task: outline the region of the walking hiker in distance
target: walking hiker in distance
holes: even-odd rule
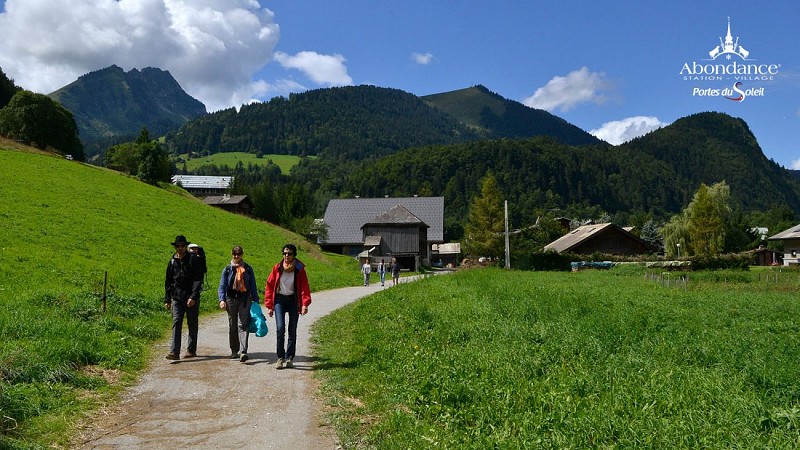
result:
[[[387,268],[384,259],[381,259],[380,263],[378,264],[377,271],[379,275],[381,284],[382,287],[386,286],[385,285],[385,281]]]
[[[219,308],[227,310],[228,318],[229,343],[231,351],[230,359],[238,359],[242,362],[246,362],[248,358],[249,325],[251,318],[250,310],[252,302],[258,303],[258,295],[254,272],[251,266],[243,260],[243,250],[241,246],[234,246],[231,253],[232,258],[230,263],[222,271],[218,290]]]
[[[269,318],[275,315],[277,346],[277,369],[290,368],[294,366],[293,360],[296,353],[297,327],[299,315],[305,315],[311,302],[311,297],[305,265],[296,258],[297,248],[292,244],[285,244],[282,250],[283,260],[273,267],[266,283],[264,298],[264,305],[267,309]],[[288,314],[288,341],[284,341],[287,329],[286,318]]]
[[[367,257],[364,264],[362,265],[361,270],[362,275],[363,273],[364,282],[364,286],[369,286],[370,280],[371,267],[369,257]]]
[[[184,358],[196,357],[198,333],[199,299],[202,288],[202,274],[193,254],[187,251],[187,246],[190,244],[183,235],[177,235],[172,245],[175,251],[166,268],[165,285],[165,308],[172,310],[172,337],[170,350],[165,358],[169,360],[178,360],[180,355],[183,318],[186,317],[188,332],[187,348]]]

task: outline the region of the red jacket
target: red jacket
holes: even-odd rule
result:
[[[311,304],[311,295],[307,276],[304,264],[295,258],[295,275],[294,282],[295,292],[298,303],[298,309]],[[283,271],[283,267],[282,261],[274,266],[267,280],[264,295],[264,306],[269,310],[274,310],[274,298],[279,282],[280,277]]]

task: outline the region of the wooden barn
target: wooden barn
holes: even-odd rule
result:
[[[579,227],[544,247],[544,250],[553,250],[559,253],[567,252],[579,254],[591,254],[596,252],[605,254],[624,255],[636,255],[650,253],[655,251],[649,244],[622,228],[612,223],[586,225]]]
[[[328,239],[319,242],[323,249],[334,252],[361,258],[369,257],[373,266],[383,258],[387,262],[394,256],[404,269],[419,270],[420,265],[431,265],[431,245],[443,243],[443,230],[444,202],[443,197],[415,197],[395,198],[376,198],[336,199],[330,200],[323,220],[328,227]]]
[[[252,201],[245,195],[229,195],[225,194],[220,196],[208,196],[203,199],[204,203],[208,205],[217,207],[224,210],[234,213],[250,216],[253,206]]]

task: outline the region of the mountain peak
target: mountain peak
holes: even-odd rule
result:
[[[144,126],[155,136],[164,134],[190,120],[205,114],[207,110],[203,104],[186,93],[168,71],[150,67],[139,70],[134,68],[127,72],[116,64],[80,76],[76,81],[48,95],[73,113],[83,143],[87,150],[87,157],[103,150],[94,148],[93,142],[125,138],[137,135]]]

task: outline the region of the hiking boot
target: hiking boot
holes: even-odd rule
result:
[[[279,370],[284,368],[285,361],[283,360],[285,359],[278,359],[276,363],[276,369],[278,369]]]
[[[247,354],[245,353],[241,353],[240,358],[240,362],[245,362],[249,359]]]
[[[239,357],[240,357],[238,353],[230,353],[232,354],[228,357],[231,359],[239,359]]]
[[[180,358],[178,354],[173,352],[169,352],[165,357],[165,359],[170,360],[179,360]]]
[[[184,356],[183,358],[185,359],[188,358],[193,358],[197,356],[195,352],[187,352]]]
[[[293,358],[290,358],[286,360],[285,364],[285,368],[293,368]]]

